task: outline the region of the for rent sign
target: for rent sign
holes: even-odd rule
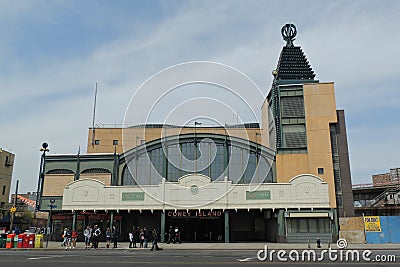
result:
[[[364,217],[365,231],[368,232],[382,232],[380,220],[380,217],[378,216],[366,216]]]

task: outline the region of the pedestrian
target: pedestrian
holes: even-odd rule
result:
[[[63,232],[61,236],[63,240],[61,244],[61,246],[66,246],[67,242],[67,237],[66,235],[68,228],[64,228]]]
[[[152,251],[155,249],[157,251],[161,249],[159,248],[157,243],[158,235],[156,229],[153,229],[152,234],[152,248],[149,250]]]
[[[64,234],[66,241],[66,245],[65,249],[68,250],[68,248],[71,249],[72,247],[72,234],[69,228],[67,228],[65,235]]]
[[[117,248],[119,235],[119,229],[115,226],[113,226],[113,230],[112,234],[114,243],[114,248]]]
[[[72,248],[75,249],[76,247],[76,245],[78,234],[76,231],[76,229],[73,229],[71,236],[72,240]]]
[[[170,244],[171,242],[175,242],[174,239],[174,230],[171,224],[168,231],[168,237],[167,244]]]
[[[110,243],[112,238],[112,233],[110,229],[111,228],[107,228],[105,233],[106,239],[106,247],[108,248],[110,247]]]
[[[92,234],[92,230],[90,226],[88,225],[84,231],[85,244],[85,249],[90,249],[90,241]]]
[[[98,229],[98,225],[95,225],[93,231],[93,245],[94,249],[98,250],[99,237],[100,239],[101,231],[99,227]]]
[[[149,233],[147,229],[146,228],[146,227],[143,228],[144,236],[143,234],[144,238],[144,248],[148,248],[148,243]]]
[[[144,232],[142,228],[139,230],[139,238],[140,248],[143,248],[144,238]]]
[[[136,247],[136,240],[138,240],[138,228],[134,226],[133,225],[132,232],[132,244],[135,249]]]
[[[129,242],[129,248],[132,248],[133,242],[134,241],[133,234],[132,232],[129,232],[128,237],[129,235],[129,240],[130,244]]]
[[[175,226],[175,234],[174,243],[177,242],[181,243],[179,244],[183,243],[181,241],[181,234],[178,228],[178,226]]]

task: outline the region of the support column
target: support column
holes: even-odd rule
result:
[[[225,243],[229,243],[230,241],[230,237],[229,233],[230,235],[229,220],[229,211],[227,210],[225,210],[224,213],[225,230],[225,239],[224,237]]]
[[[109,225],[110,229],[112,229],[114,220],[114,213],[112,210],[110,213],[110,227]]]
[[[70,230],[75,229],[76,229],[76,222],[77,214],[74,210],[73,213],[72,229]]]
[[[160,236],[161,238],[160,240],[163,244],[165,241],[165,211],[161,211],[161,225]]]

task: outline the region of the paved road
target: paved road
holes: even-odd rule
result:
[[[115,250],[109,249],[89,250],[77,249],[68,251],[58,250],[0,250],[0,266],[9,267],[62,267],[66,266],[83,267],[93,266],[100,267],[106,267],[116,266],[120,267],[129,266],[229,266],[252,266],[256,265],[283,266],[309,266],[310,262],[302,263],[277,262],[275,254],[275,261],[271,263],[270,261],[259,261],[257,258],[257,251],[251,250],[172,250],[152,251],[141,249],[132,250],[126,249],[121,249]],[[385,251],[374,251],[371,256],[372,260],[377,254],[392,255],[396,255],[396,261],[400,262],[400,250]],[[323,265],[336,266],[360,266],[360,262],[341,263],[325,260]],[[375,262],[365,263],[361,265],[382,266],[393,266],[397,263],[391,263],[379,264]],[[316,266],[322,265],[319,261]],[[320,256],[320,250],[316,256]]]

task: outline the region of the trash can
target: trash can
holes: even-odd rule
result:
[[[43,244],[44,238],[43,234],[36,234],[35,237],[35,246],[33,247],[38,248],[43,248]]]
[[[5,248],[6,246],[6,241],[7,239],[5,235],[4,237],[3,233],[1,236],[0,234],[0,248]]]
[[[34,248],[35,236],[35,234],[30,234],[32,233],[28,234],[27,233],[28,239],[28,248]]]
[[[19,239],[18,235],[15,235],[14,238],[14,248],[17,248],[18,246],[18,241],[19,243],[18,239]]]
[[[6,240],[6,248],[13,248],[14,246],[14,240],[15,234],[8,234]]]

